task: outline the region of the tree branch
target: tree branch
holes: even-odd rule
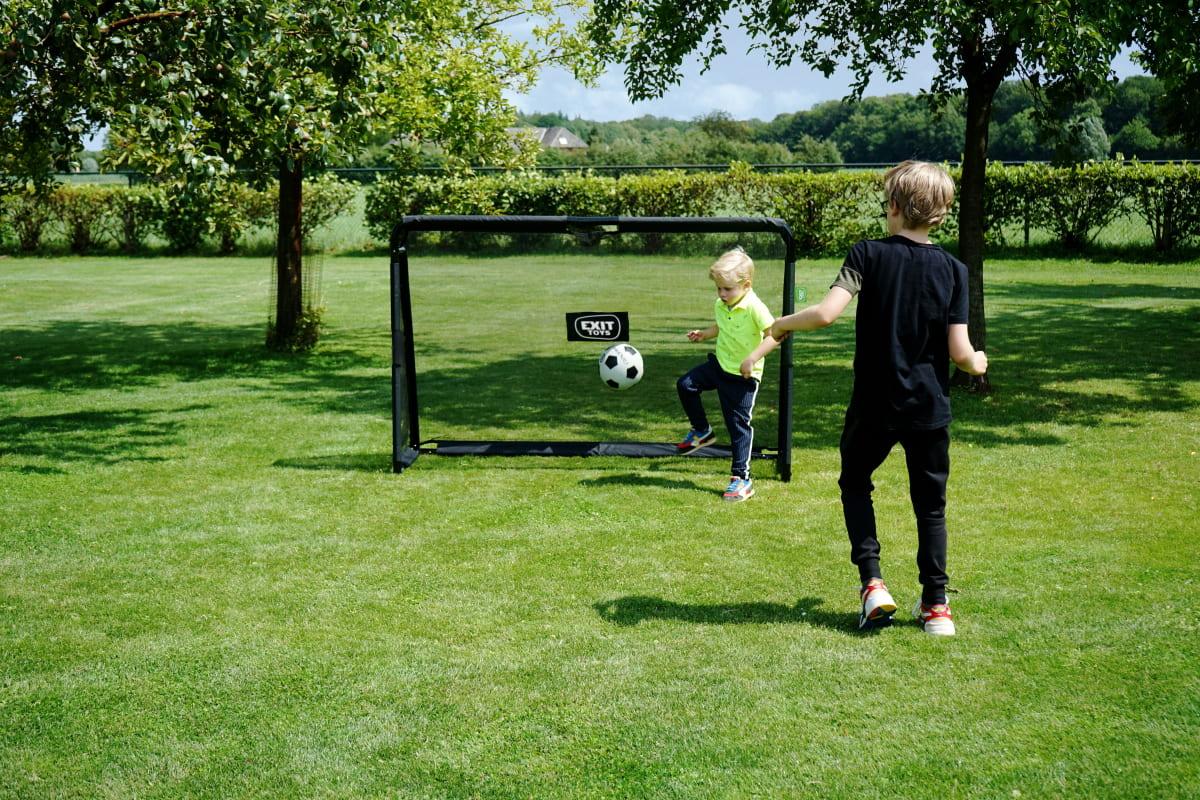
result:
[[[145,22],[156,21],[162,19],[192,16],[195,12],[188,10],[182,11],[160,11],[141,14],[119,20],[101,28],[100,35],[106,36],[120,29]]]
[[[486,27],[494,26],[508,21],[514,19],[529,15],[531,12],[527,9],[522,9],[497,18],[486,19],[476,24],[474,30],[479,31]],[[559,2],[551,6],[551,10],[557,11],[558,10],[571,7],[571,3],[567,2]]]

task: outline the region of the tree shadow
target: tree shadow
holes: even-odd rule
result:
[[[988,288],[988,296],[1009,306],[989,315],[988,349],[995,393],[986,397],[952,389],[955,440],[982,446],[1064,444],[1071,434],[1056,427],[1122,428],[1137,425],[1136,417],[1148,413],[1192,413],[1196,410],[1195,392],[1188,387],[1200,379],[1200,305],[1188,302],[1200,299],[1200,289],[1139,283],[1066,285],[1018,282],[997,284]],[[836,447],[853,380],[850,365],[826,367],[842,347],[850,359],[854,349],[852,321],[845,320],[827,331],[841,330],[841,337],[827,340],[836,347],[815,351],[810,342],[828,334],[797,335],[793,445],[797,447]],[[1150,307],[1130,307],[1114,301],[1184,301]],[[821,361],[815,368],[805,365],[810,357]]]
[[[986,290],[989,298],[1018,300],[1035,298],[1039,301],[1061,300],[1084,301],[1122,298],[1127,299],[1141,298],[1148,299],[1200,300],[1200,287],[1191,287],[1156,284],[1134,284],[1100,283],[1059,284],[1028,282],[1006,282],[989,285]]]
[[[1149,412],[1193,413],[1197,405],[1193,386],[1200,376],[1200,289],[1140,283],[1061,285],[1017,281],[989,286],[989,295],[1004,305],[989,318],[989,350],[997,392],[988,398],[956,391],[954,438],[977,445],[1060,445],[1070,436],[1055,426],[1120,427],[1138,424],[1135,417]],[[110,321],[53,321],[37,326],[4,329],[0,353],[0,389],[36,389],[78,393],[167,383],[235,379],[247,393],[309,411],[388,418],[391,409],[390,344],[387,330],[330,328],[317,352],[296,357],[266,351],[260,325],[210,325],[184,321],[148,325]],[[706,348],[670,345],[644,348],[648,373],[640,385],[622,393],[601,386],[592,350],[550,355],[517,354],[497,359],[426,333],[417,342],[418,391],[423,438],[531,438],[529,431],[551,432],[555,439],[618,441],[673,438],[686,425],[675,391],[675,379],[705,358]],[[142,410],[8,417],[0,425],[4,451],[30,457],[112,459],[153,458],[153,447],[177,437],[181,423],[162,417],[171,411]],[[854,322],[849,317],[827,330],[794,338],[793,449],[836,449],[853,379]],[[284,468],[371,470],[388,468],[389,442],[381,437],[379,454],[357,453],[311,457],[301,452],[276,464]],[[759,446],[774,445],[778,418],[777,361],[770,359],[754,418]],[[685,481],[632,475],[607,478],[635,484],[695,489]],[[704,399],[714,425],[721,425],[715,396]],[[1122,299],[1139,301],[1143,308],[1119,304]]]
[[[1017,312],[997,313],[989,322],[988,350],[997,391],[987,398],[957,392],[953,399],[956,417],[955,438],[978,444],[1061,444],[1066,437],[1045,430],[1047,424],[1095,428],[1136,426],[1136,417],[1148,413],[1192,413],[1198,405],[1189,386],[1200,379],[1200,306],[1136,308],[1081,302],[1042,302],[1041,285],[1017,286],[1013,291],[1027,296]],[[1049,287],[1045,293],[1052,299],[1094,300],[1088,287]],[[1130,294],[1120,294],[1116,286],[1099,289],[1107,297],[1157,297],[1158,287],[1130,286]]]
[[[17,415],[0,418],[0,455],[22,459],[46,459],[55,462],[88,461],[106,464],[164,461],[164,457],[153,454],[155,450],[181,442],[180,432],[184,423],[170,417],[208,408],[194,405],[169,411],[151,410],[90,411],[47,415]],[[59,467],[16,462],[7,468],[18,471],[50,474],[64,472]]]
[[[192,381],[231,376],[255,377],[270,374],[292,359],[268,352],[263,346],[262,326],[208,326],[194,323],[134,324],[117,321],[52,321],[39,327],[4,330],[4,352],[0,354],[0,387],[33,387],[63,391],[85,391],[152,384],[165,380]]]
[[[109,321],[54,321],[38,327],[4,330],[0,355],[0,388],[34,388],[69,393],[156,385],[172,381],[187,383],[229,379],[245,380],[247,392],[267,397],[286,397],[289,403],[324,411],[384,415],[389,412],[391,391],[388,375],[388,333],[383,329],[370,345],[356,336],[332,337],[329,345],[309,354],[283,354],[266,350],[261,326],[213,326],[187,322],[149,325]]]
[[[679,603],[652,596],[632,595],[593,604],[593,608],[601,618],[618,626],[627,627],[653,620],[661,620],[706,625],[736,625],[805,624],[851,634],[860,634],[857,625],[858,613],[840,613],[822,610],[822,598],[807,597],[798,599],[792,607],[781,603],[761,602],[702,604]]]

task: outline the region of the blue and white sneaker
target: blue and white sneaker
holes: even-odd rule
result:
[[[676,444],[678,454],[687,454],[693,452],[711,444],[715,441],[715,434],[710,427],[705,431],[690,430],[684,440]]]
[[[724,500],[730,502],[740,502],[748,499],[754,495],[754,491],[751,479],[732,476],[730,483],[723,495]]]

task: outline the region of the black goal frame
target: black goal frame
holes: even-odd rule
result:
[[[782,315],[794,313],[796,244],[790,227],[781,219],[756,217],[492,216],[448,215],[404,216],[392,230],[390,240],[392,363],[392,468],[397,474],[413,464],[422,453],[445,455],[500,455],[581,456],[604,455],[634,457],[676,456],[674,443],[650,442],[421,440],[407,240],[412,232],[482,232],[520,234],[569,234],[588,244],[612,234],[729,233],[756,232],[775,233],[785,242]],[[778,440],[773,450],[755,448],[750,457],[774,460],[780,481],[791,480],[792,398],[792,338],[786,338],[779,349],[779,407]],[[731,457],[728,447],[711,446],[687,457]]]

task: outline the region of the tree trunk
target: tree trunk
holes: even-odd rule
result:
[[[302,259],[303,245],[301,224],[303,163],[300,159],[290,159],[285,156],[281,161],[279,173],[279,199],[276,256],[276,303],[274,328],[269,334],[268,345],[284,349],[294,349],[300,334],[303,305]]]
[[[983,276],[984,254],[984,199],[989,125],[994,95],[998,85],[982,70],[965,69],[966,93],[966,128],[959,198],[959,256],[968,268],[969,320],[969,338],[976,349],[986,350],[986,324]],[[957,370],[952,383],[985,393],[992,391],[988,375],[972,376]]]

